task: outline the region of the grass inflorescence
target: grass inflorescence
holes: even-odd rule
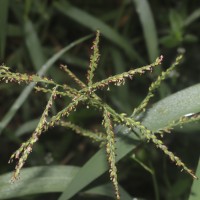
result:
[[[47,131],[50,127],[59,126],[70,128],[80,135],[87,137],[93,141],[101,143],[101,145],[105,146],[109,168],[110,179],[114,186],[116,199],[120,200],[120,194],[117,177],[117,171],[115,155],[115,138],[116,136],[113,130],[113,124],[118,124],[127,127],[131,130],[137,129],[143,139],[150,141],[173,161],[178,166],[179,166],[193,177],[196,178],[192,171],[176,156],[170,151],[158,137],[158,135],[145,127],[140,121],[136,120],[136,116],[145,111],[145,109],[150,100],[154,96],[154,92],[160,85],[160,84],[170,73],[181,60],[181,56],[178,56],[176,60],[169,69],[159,75],[156,81],[151,84],[149,91],[146,97],[138,107],[134,109],[134,111],[131,117],[129,117],[122,113],[118,113],[102,100],[103,99],[94,92],[98,90],[106,88],[111,84],[118,86],[123,85],[127,79],[133,79],[134,76],[138,74],[143,74],[147,72],[151,72],[154,68],[162,63],[163,55],[156,59],[154,63],[116,75],[112,76],[100,81],[94,82],[94,73],[98,65],[100,55],[99,50],[99,37],[100,33],[98,30],[92,48],[93,52],[90,58],[90,63],[87,75],[87,83],[82,82],[67,66],[61,65],[61,69],[76,83],[77,88],[73,88],[69,85],[56,83],[55,81],[47,78],[36,75],[31,75],[11,72],[9,68],[4,65],[0,67],[0,80],[5,82],[28,83],[33,82],[37,83],[35,90],[39,92],[50,93],[51,96],[36,128],[31,137],[25,142],[21,146],[11,157],[10,162],[16,158],[17,162],[12,179],[12,183],[18,178],[21,170],[33,148],[33,146],[38,140],[41,134]],[[70,122],[71,121],[66,121],[68,116],[73,112],[75,112],[79,105],[98,109],[102,116],[105,133],[89,131]],[[50,117],[49,110],[56,96],[66,97],[70,99],[70,103],[56,114]],[[183,117],[179,120],[168,125],[169,126],[157,132],[164,132],[172,129],[174,126],[192,121],[199,120],[199,115],[194,115],[191,117]]]

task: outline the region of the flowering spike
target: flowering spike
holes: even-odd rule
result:
[[[106,130],[107,136],[106,146],[106,150],[109,166],[110,179],[112,182],[115,189],[115,191],[116,199],[118,200],[120,199],[119,188],[117,178],[117,169],[115,163],[116,162],[115,155],[115,136],[113,130],[112,123],[110,117],[110,113],[105,109],[104,108],[103,120],[103,124]]]
[[[99,53],[99,46],[98,48],[99,40],[100,32],[101,31],[97,30],[96,35],[96,37],[93,43],[93,45],[91,49],[93,49],[93,53],[90,58],[90,63],[87,76],[88,86],[91,86],[93,81],[94,73],[95,69],[96,70],[99,59],[100,54]]]
[[[9,163],[13,161],[13,159],[17,159],[18,161],[13,175],[11,179],[11,182],[15,182],[19,177],[21,168],[22,168],[26,161],[28,157],[28,156],[32,151],[33,146],[35,142],[36,142],[43,131],[47,129],[47,118],[50,107],[51,108],[54,97],[55,99],[56,92],[56,88],[57,88],[56,86],[53,90],[52,94],[41,117],[39,122],[35,130],[29,140],[23,143],[22,144],[20,148],[13,154],[12,155],[9,161]]]
[[[143,101],[141,103],[136,109],[134,109],[132,116],[132,117],[135,116],[141,112],[144,112],[146,108],[146,107],[150,100],[154,95],[155,90],[160,86],[161,82],[167,78],[174,69],[180,62],[182,58],[182,55],[179,55],[176,59],[174,63],[172,63],[172,64],[167,70],[162,72],[160,76],[158,76],[157,80],[151,84],[151,87],[150,85],[148,93],[147,95]],[[156,63],[161,64],[162,60],[163,60],[163,56],[160,56],[160,58],[157,58],[155,62]]]

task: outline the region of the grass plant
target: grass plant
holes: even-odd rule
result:
[[[188,168],[184,162],[171,151],[167,147],[160,138],[159,132],[163,134],[178,125],[182,125],[186,123],[199,120],[199,114],[193,114],[190,116],[183,116],[179,119],[175,121],[171,121],[168,125],[156,131],[147,128],[141,121],[137,120],[138,116],[144,113],[150,100],[154,95],[156,89],[158,89],[162,81],[166,79],[174,69],[180,62],[182,55],[178,56],[173,64],[167,70],[162,72],[160,76],[150,85],[148,94],[137,108],[134,109],[133,113],[130,117],[123,113],[119,113],[104,101],[96,92],[104,89],[108,90],[112,85],[119,86],[124,85],[127,79],[131,80],[137,75],[142,75],[148,72],[152,72],[157,66],[161,64],[163,60],[163,56],[158,57],[153,63],[136,69],[132,69],[126,72],[112,76],[96,82],[94,81],[95,71],[97,69],[100,56],[99,49],[99,44],[100,32],[96,31],[96,37],[91,48],[93,52],[90,58],[90,62],[86,78],[87,82],[85,83],[78,78],[67,66],[61,65],[61,69],[73,80],[77,87],[73,87],[67,84],[58,83],[51,79],[34,74],[35,75],[29,75],[25,73],[12,72],[9,67],[2,65],[0,68],[0,79],[6,83],[23,83],[28,84],[33,83],[37,84],[34,87],[36,91],[51,94],[49,99],[37,126],[31,137],[27,141],[22,143],[19,149],[13,153],[9,162],[16,160],[17,162],[14,173],[10,182],[15,182],[19,177],[21,169],[24,165],[29,155],[34,148],[34,144],[39,140],[41,134],[48,131],[51,127],[58,126],[64,126],[70,128],[77,133],[93,141],[101,143],[101,146],[105,146],[109,169],[109,175],[115,191],[115,199],[120,200],[120,192],[118,180],[118,172],[116,164],[116,138],[117,136],[114,130],[114,127],[121,126],[128,129],[129,134],[136,131],[138,139],[142,141],[144,140],[152,143],[166,155],[176,165],[196,179],[197,178],[192,170]],[[74,124],[68,120],[71,114],[77,111],[82,106],[95,109],[102,115],[102,124],[104,128],[104,133],[87,130]],[[64,108],[54,115],[51,115],[50,112],[52,105],[58,96],[70,99],[69,103]]]

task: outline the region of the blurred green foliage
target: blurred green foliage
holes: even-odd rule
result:
[[[181,65],[160,88],[152,104],[170,94],[195,84],[199,82],[200,66],[199,46],[200,28],[200,2],[196,0],[192,1],[186,0],[179,1],[165,0],[161,1],[155,0],[151,1],[145,0],[87,0],[83,1],[79,0],[26,0],[22,2],[17,0],[1,0],[0,5],[0,62],[10,67],[13,71],[26,72],[31,74],[36,73],[45,68],[42,74],[61,82],[71,83],[59,69],[59,64],[65,64],[84,81],[89,62],[91,39],[80,39],[95,32],[97,28],[101,31],[100,55],[101,53],[100,65],[96,73],[97,80],[149,63],[161,54],[165,57],[161,68],[150,75],[137,77],[121,88],[111,88],[111,92],[104,94],[104,99],[114,108],[120,112],[124,112],[130,115],[135,107],[140,103],[147,93],[149,84],[162,69],[167,69],[178,53],[184,53],[184,59]],[[140,144],[130,155],[125,157],[118,163],[120,184],[131,196],[146,199],[183,200],[188,199],[192,182],[191,178],[181,172],[150,144]],[[22,91],[23,87],[1,82],[0,87],[1,96],[0,101],[0,127],[1,133],[0,147],[1,165],[0,170],[1,174],[11,171],[13,167],[7,164],[10,156],[31,133],[34,129],[38,118],[42,113],[48,96],[35,93],[31,93],[31,86]],[[86,139],[74,134],[70,130],[54,128],[41,138],[35,147],[27,163],[28,167],[40,165],[56,165],[61,164],[82,166],[95,153],[98,148],[97,144],[92,144]],[[166,135],[163,139],[164,143],[174,152],[184,160],[189,166],[195,170],[199,157],[199,148],[200,138],[198,134],[200,127],[198,123],[175,129],[172,134]],[[70,120],[92,130],[99,129],[100,114],[89,109],[82,109],[70,116]],[[107,199],[98,193],[86,193],[75,197],[75,199]],[[14,199],[58,199],[59,193],[54,195],[49,195],[21,197]],[[65,100],[60,99],[53,113],[66,104]],[[108,180],[103,176],[93,184],[105,184]],[[59,53],[65,47],[67,48],[63,55]],[[53,192],[60,192],[61,190],[53,190]],[[146,168],[154,173],[149,173]],[[133,159],[133,153],[137,160]]]

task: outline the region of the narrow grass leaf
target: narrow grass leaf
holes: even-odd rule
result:
[[[143,31],[147,49],[150,62],[154,61],[156,57],[158,57],[159,54],[158,41],[157,35],[156,28],[153,15],[151,11],[150,4],[149,6],[148,0],[133,0],[134,3],[140,19]]]
[[[196,9],[196,10],[192,12],[192,14],[188,16],[184,22],[184,26],[188,26],[200,17],[200,8]]]
[[[0,28],[1,26],[0,31],[0,61],[2,62],[4,58],[6,42],[7,28],[8,23],[7,22],[8,13],[9,3],[11,1],[7,0],[1,0],[0,3]]]
[[[44,55],[40,41],[38,36],[35,30],[32,22],[27,18],[26,19],[24,23],[24,26],[25,42],[31,58],[33,64],[36,71],[38,71],[43,64],[44,64],[46,59]]]
[[[193,183],[190,194],[189,200],[199,200],[200,198],[200,180],[198,179],[199,180],[194,180]],[[200,159],[198,165],[196,172],[196,176],[199,177],[200,177]]]
[[[123,37],[115,30],[106,24],[102,21],[89,14],[84,11],[80,9],[75,7],[69,3],[64,1],[62,2],[55,2],[54,4],[57,9],[62,13],[67,16],[71,18],[82,25],[94,31],[99,30],[100,30],[101,34],[105,36],[108,39],[123,49],[129,57],[132,60],[136,59],[138,61],[142,64],[145,62],[143,60],[138,54],[132,47],[127,40]]]
[[[21,180],[12,185],[8,181],[12,175],[12,173],[7,173],[0,176],[0,199],[4,200],[12,198],[19,198],[28,195],[40,194],[47,193],[62,192],[68,185],[72,179],[78,172],[81,168],[74,166],[55,166],[43,166],[26,168],[21,171]],[[111,184],[108,184],[100,185],[85,191],[84,190],[84,194],[102,195],[107,196],[113,197],[113,188]],[[132,199],[130,195],[120,186],[121,196],[123,199],[130,200]]]
[[[0,134],[7,125],[12,119],[17,111],[22,105],[24,101],[25,101],[32,90],[35,84],[29,84],[21,93],[20,95],[13,104],[0,123]],[[72,48],[78,44],[90,38],[92,36],[90,35],[83,37],[71,43],[52,56],[40,69],[37,73],[37,74],[41,76],[45,74],[49,69],[64,53]]]
[[[20,180],[13,184],[9,184],[9,180],[13,174],[11,173],[4,174],[0,176],[0,199],[4,199],[21,197],[27,195],[46,193],[58,192],[62,192],[68,185],[72,179],[76,174],[78,172],[79,168],[74,166],[42,166],[38,167],[34,167],[23,169],[21,172],[21,180]]]
[[[84,194],[88,194],[89,195],[93,194],[93,195],[97,194],[99,195],[108,196],[114,198],[116,197],[113,194],[113,187],[111,183],[107,183],[107,184],[100,185],[92,188],[88,190],[84,191]],[[121,199],[128,200],[133,200],[133,196],[132,198],[128,193],[123,187],[119,186]]]
[[[166,127],[168,124],[174,120],[178,120],[181,117],[187,114],[200,112],[200,84],[195,84],[197,85],[192,86],[180,91],[173,94],[167,97],[155,104],[154,104],[152,108],[148,110],[145,118],[143,122],[146,126],[148,128],[154,131],[158,130],[162,127]]]

